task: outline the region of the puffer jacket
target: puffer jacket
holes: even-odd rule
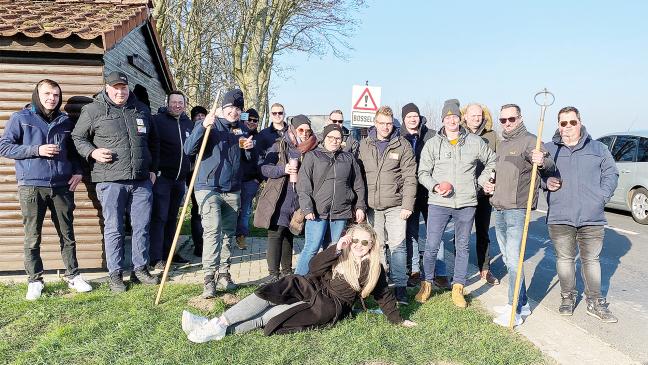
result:
[[[321,147],[306,154],[299,172],[297,187],[300,208],[304,214],[314,213],[318,219],[349,219],[353,217],[355,209],[366,210],[364,181],[358,164],[352,153],[339,151],[331,152]]]
[[[504,135],[503,140],[499,142],[496,164],[496,185],[494,193],[490,200],[492,206],[497,210],[516,209],[526,208],[531,180],[532,165],[531,158],[531,152],[535,149],[536,139],[535,135],[527,131],[522,123],[510,136]],[[532,209],[536,209],[540,184],[540,176],[549,176],[555,172],[555,166],[553,160],[547,156],[544,161],[536,176],[535,189],[532,205]],[[544,152],[544,147],[540,147]]]
[[[477,197],[478,185],[482,186],[488,179],[490,170],[495,168],[495,154],[481,138],[460,127],[459,137],[456,145],[452,145],[446,135],[443,126],[438,133],[427,142],[423,148],[418,172],[419,182],[430,191],[428,203],[444,207],[455,208],[460,208],[477,205]],[[450,196],[444,197],[434,192],[433,187],[444,181],[449,182],[455,189]],[[484,171],[479,175],[475,174],[479,162],[483,163],[485,167]]]
[[[398,129],[394,128],[385,151],[380,155],[376,145],[377,137],[375,126],[369,130],[367,138],[361,141],[359,149],[359,159],[366,179],[367,189],[367,205],[373,209],[382,210],[399,206],[406,210],[413,211],[417,191],[416,168],[416,160],[410,143],[404,138],[400,136]]]
[[[159,171],[161,175],[167,178],[177,180],[185,180],[190,170],[190,160],[183,149],[186,140],[192,131],[194,124],[186,114],[182,113],[177,117],[171,115],[166,107],[161,107],[153,118],[154,123],[159,136],[160,144],[160,156],[164,157],[160,159],[159,166]]]
[[[613,158],[606,145],[591,138],[584,126],[581,126],[581,138],[575,146],[569,147],[564,144],[558,130],[551,141],[545,144],[546,149],[551,155],[556,167],[555,175],[563,180],[559,190],[552,192],[547,192],[548,210],[547,217],[547,224],[563,224],[578,227],[590,225],[606,225],[607,221],[604,212],[604,206],[610,200],[617,186],[619,173]]]
[[[125,105],[120,107],[115,105],[103,90],[91,103],[83,107],[80,116],[72,133],[73,140],[79,154],[90,162],[92,182],[103,182],[123,180],[143,180],[149,178],[149,172],[158,172],[159,152],[159,141],[157,132],[145,105],[138,101],[131,91]],[[113,152],[113,161],[108,163],[97,162],[91,158],[91,153],[98,148],[107,148]]]

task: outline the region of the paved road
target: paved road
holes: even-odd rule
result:
[[[585,313],[586,305],[583,296],[583,288],[579,264],[577,270],[578,291],[581,296],[573,317],[562,317],[581,329],[599,338],[636,361],[648,364],[648,286],[648,227],[634,222],[628,213],[617,211],[606,211],[608,223],[601,259],[602,267],[602,291],[610,303],[610,308],[619,319],[618,324],[603,324]],[[545,208],[541,205],[538,210],[532,214],[526,252],[525,275],[529,297],[543,307],[556,312],[560,302],[560,289],[555,267],[556,260],[545,222]],[[495,237],[494,222],[493,216],[490,232],[491,242],[491,253],[494,259],[492,270],[500,278],[504,276],[505,272]],[[471,254],[471,264],[476,262],[473,242]]]

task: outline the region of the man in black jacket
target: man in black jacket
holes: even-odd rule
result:
[[[254,142],[255,146],[251,151],[251,159],[242,158],[241,163],[242,175],[241,190],[241,206],[238,215],[236,234],[236,240],[238,248],[242,250],[247,250],[246,238],[249,234],[249,221],[252,211],[252,206],[253,200],[259,189],[260,182],[262,178],[258,164],[258,151],[256,147],[256,142],[258,134],[259,113],[253,108],[246,110],[247,118],[244,122]],[[244,119],[242,113],[241,119]]]
[[[152,188],[158,168],[159,152],[159,140],[147,108],[129,91],[127,75],[116,71],[107,75],[105,89],[97,95],[93,102],[84,106],[72,134],[73,141],[80,155],[90,163],[92,181],[96,183],[96,192],[102,207],[106,259],[110,277],[110,288],[115,292],[122,292],[126,290],[122,277],[124,269],[124,215],[129,212],[132,229],[132,261],[135,279],[145,284],[157,285],[159,279],[150,275],[147,269],[149,245],[149,228],[152,204]]]
[[[157,269],[163,270],[170,252],[172,241],[175,233],[178,213],[185,193],[185,181],[190,169],[190,160],[183,150],[184,142],[193,129],[193,124],[185,112],[186,108],[186,97],[179,91],[173,91],[167,97],[167,106],[160,108],[158,113],[153,118],[153,123],[160,139],[160,155],[165,157],[160,161],[155,184],[153,188],[153,208],[151,220],[150,241],[150,265]],[[189,262],[176,253],[172,260],[177,263],[186,263]]]

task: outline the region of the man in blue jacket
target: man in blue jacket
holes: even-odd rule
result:
[[[591,138],[582,124],[579,111],[574,107],[569,106],[561,109],[558,114],[558,128],[551,142],[544,144],[556,164],[556,176],[550,177],[546,180],[548,206],[547,221],[549,234],[554,246],[557,271],[561,288],[561,302],[559,314],[569,316],[573,314],[577,296],[575,268],[576,254],[580,254],[587,306],[586,313],[607,323],[616,323],[617,319],[610,311],[601,291],[601,280],[600,253],[603,247],[604,227],[607,223],[603,208],[611,198],[616,188],[619,175],[612,155],[604,144]]]
[[[163,270],[171,247],[176,228],[178,212],[183,200],[186,188],[186,178],[190,170],[190,161],[183,148],[186,139],[190,134],[193,128],[193,123],[186,114],[186,97],[179,91],[172,91],[167,97],[167,106],[159,109],[158,113],[153,118],[153,122],[158,133],[160,142],[160,155],[165,157],[159,161],[159,168],[153,190],[153,204],[151,221],[149,263],[156,269]],[[187,263],[188,261],[175,253],[171,260],[176,263]]]
[[[24,263],[28,278],[27,300],[35,300],[40,297],[44,285],[42,276],[44,268],[40,253],[43,220],[48,207],[61,243],[61,252],[66,271],[65,278],[70,288],[80,292],[88,292],[93,288],[80,276],[76,254],[76,243],[73,227],[74,193],[83,176],[70,136],[73,124],[66,114],[61,112],[62,96],[61,87],[54,81],[45,79],[39,81],[33,92],[31,107],[12,114],[0,139],[0,156],[16,160],[16,175],[18,183],[18,195],[22,211],[25,237],[24,244]]]
[[[230,261],[230,248],[234,241],[239,208],[242,173],[241,158],[252,159],[250,151],[253,147],[252,137],[247,128],[239,119],[244,105],[243,93],[235,89],[225,94],[222,104],[222,119],[210,112],[201,123],[196,123],[192,132],[185,142],[184,150],[189,155],[198,154],[207,126],[212,126],[200,164],[195,187],[195,192],[203,227],[203,247],[202,264],[205,272],[203,298],[214,298],[217,289],[230,290],[236,288],[229,273]],[[214,277],[218,269],[218,277]]]

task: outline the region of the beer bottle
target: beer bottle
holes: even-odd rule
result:
[[[489,183],[494,184],[496,183],[496,171],[493,169],[492,168],[490,175],[489,180],[488,178]],[[490,195],[492,195],[494,194],[494,190],[493,192],[490,192]]]

